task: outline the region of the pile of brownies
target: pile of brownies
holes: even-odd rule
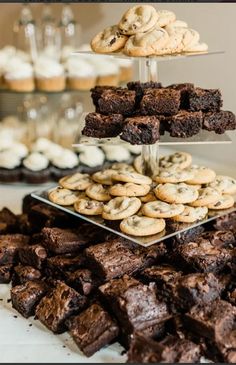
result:
[[[91,90],[91,95],[95,108],[95,112],[86,114],[85,122],[85,126],[82,132],[83,135],[96,138],[106,138],[115,137],[119,135],[121,139],[132,144],[152,144],[159,140],[161,135],[168,131],[171,137],[187,138],[197,134],[203,129],[221,134],[228,130],[232,130],[236,129],[236,121],[235,116],[232,112],[220,110],[223,104],[220,89],[204,89],[197,87],[190,83],[174,84],[164,88],[160,83],[154,82],[150,82],[142,83],[137,81],[127,83],[127,88],[103,86],[97,86]]]
[[[176,236],[173,239],[144,248],[66,214],[26,196],[23,201],[23,213],[16,216],[5,207],[0,213],[0,283],[12,282],[11,296],[12,306],[26,318],[33,316],[55,333],[69,332],[80,349],[85,355],[90,356],[103,347],[118,340],[127,350],[129,363],[183,362],[198,362],[202,356],[213,361],[234,363],[236,359],[236,338],[235,334],[236,322],[236,212],[219,218],[205,226],[199,226]]]

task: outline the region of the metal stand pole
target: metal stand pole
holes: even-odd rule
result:
[[[159,143],[149,145],[143,145],[141,154],[142,168],[142,173],[151,177],[158,174],[159,166]],[[139,58],[139,79],[141,82],[156,81],[158,80],[158,65],[156,60],[151,58]]]

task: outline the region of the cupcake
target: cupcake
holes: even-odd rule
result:
[[[10,90],[21,92],[30,92],[34,90],[34,85],[33,68],[31,64],[23,61],[19,58],[15,57],[9,61],[4,70],[4,80],[6,87]]]
[[[43,155],[37,152],[33,152],[27,156],[23,161],[23,165],[22,172],[23,177],[26,182],[32,184],[39,184],[47,182],[50,180],[50,175],[49,160]]]
[[[59,155],[52,158],[51,162],[53,167],[52,168],[52,174],[55,180],[58,181],[61,177],[72,174],[78,171],[79,160],[77,154],[72,151],[68,149],[62,149],[62,151]]]
[[[116,61],[118,64],[120,69],[119,72],[119,81],[122,82],[127,82],[132,80],[133,76],[133,70],[134,72],[133,65],[133,61],[129,59],[122,59],[117,58]]]
[[[36,84],[37,89],[41,91],[51,92],[55,92],[64,90],[65,88],[65,80],[64,69],[62,65],[55,60],[49,59],[50,58],[41,57],[35,64],[34,68],[35,72]]]
[[[96,85],[101,86],[105,86],[103,85],[110,86],[117,86],[119,83],[119,66],[115,60],[109,59],[105,56],[98,55],[94,56],[92,57],[94,58],[90,58],[90,62],[95,66],[95,70],[98,76],[97,79]]]
[[[13,182],[17,182],[21,180],[21,158],[15,153],[9,149],[4,151],[0,152],[0,181],[3,182],[11,183]]]
[[[116,146],[110,145],[105,145],[101,148],[104,150],[106,158],[109,162],[127,162],[127,163],[131,162],[131,155],[127,148],[120,145],[114,145]]]
[[[65,67],[67,75],[67,86],[69,89],[76,90],[89,90],[93,87],[95,86],[97,75],[96,77],[95,67],[84,58],[75,56],[73,56],[68,58],[65,64]]]
[[[21,159],[25,158],[28,154],[29,151],[28,150],[27,146],[25,144],[18,142],[13,142],[15,143],[11,146],[9,150],[19,157]]]
[[[91,173],[96,172],[102,168],[104,163],[105,157],[103,151],[99,148],[95,146],[84,146],[79,148],[79,152],[80,152],[79,156],[80,166],[80,171],[84,173]]]

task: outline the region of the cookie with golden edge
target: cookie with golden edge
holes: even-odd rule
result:
[[[154,190],[154,192],[158,199],[159,199],[168,203],[179,204],[186,204],[194,202],[198,197],[198,191],[194,188],[184,183],[173,184],[169,183],[164,183],[166,184],[161,184],[157,186]]]
[[[100,184],[96,183],[98,184],[91,184],[86,190],[86,195],[91,199],[98,201],[105,202],[110,200],[111,198],[108,188],[103,186],[104,185]]]
[[[109,26],[102,31],[97,34],[92,40],[91,43],[91,47],[94,52],[99,53],[110,53],[115,52],[123,48],[128,38],[128,37],[122,34],[121,33],[117,25],[112,25],[114,26]]]
[[[89,175],[88,174],[76,173],[74,174],[65,176],[59,180],[59,183],[63,188],[73,190],[86,190],[87,188],[92,182]]]
[[[104,219],[111,220],[121,220],[137,213],[141,206],[141,201],[136,197],[117,197],[113,199],[111,199],[106,205],[105,203],[102,216]]]
[[[207,207],[195,207],[185,206],[185,207],[184,211],[180,214],[174,217],[171,219],[177,222],[188,223],[193,223],[201,220],[207,217],[208,209]]]
[[[56,204],[63,206],[68,206],[72,205],[76,202],[78,198],[80,193],[78,192],[69,190],[62,187],[56,187],[48,192],[48,197],[50,201]]]
[[[216,189],[209,187],[205,187],[207,188],[202,188],[198,190],[199,195],[197,200],[196,200],[193,202],[189,204],[194,207],[208,206],[209,204],[213,204],[220,200],[221,195]]]
[[[162,232],[165,228],[165,220],[163,219],[159,219],[146,217],[142,216],[134,215],[132,216],[122,220],[120,224],[120,230],[124,233],[134,236],[140,237],[153,235]]]
[[[81,214],[92,216],[97,215],[101,215],[103,211],[103,203],[98,201],[85,199],[79,199],[79,200],[75,202],[74,207],[75,211]]]
[[[116,184],[110,187],[109,192],[111,195],[116,196],[121,196],[136,197],[143,196],[147,195],[150,190],[150,185],[148,185],[144,184],[140,185],[133,183],[127,183],[123,184]]]
[[[142,210],[143,215],[153,218],[171,218],[183,212],[185,208],[183,204],[171,204],[156,200],[158,201],[149,202],[143,205]]]
[[[231,195],[225,194],[221,196],[220,199],[213,204],[209,204],[207,207],[212,210],[219,210],[228,209],[234,206],[235,202],[233,196]]]

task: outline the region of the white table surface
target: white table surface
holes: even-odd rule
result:
[[[78,349],[67,333],[60,335],[55,335],[48,331],[39,321],[35,321],[33,317],[29,319],[24,319],[11,307],[11,303],[6,303],[9,296],[9,285],[0,285],[0,322],[0,363],[7,362],[19,362],[24,363],[31,362],[50,363],[55,362],[76,363],[87,363],[91,362],[104,363],[121,363],[126,361],[126,355],[121,356],[122,347],[117,343],[99,351],[92,358],[86,358]],[[0,184],[0,209],[6,206],[16,213],[20,213],[22,199],[24,195],[38,189],[38,187],[23,185],[6,185]],[[222,167],[217,164],[217,157],[215,161],[210,161],[194,158],[194,163],[205,165],[213,168],[218,173],[236,177],[236,166],[228,166],[226,162]]]

